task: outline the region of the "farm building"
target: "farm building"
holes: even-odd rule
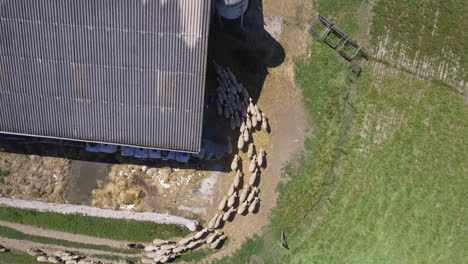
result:
[[[0,4],[0,133],[71,140],[107,144],[195,153],[200,151],[202,138],[203,115],[210,11],[210,1],[200,0],[180,1],[86,0],[41,0],[3,0]]]

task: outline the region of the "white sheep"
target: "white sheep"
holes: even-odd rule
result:
[[[251,118],[252,127],[255,128],[256,128],[259,122],[257,120],[255,116],[257,115],[253,114]]]
[[[260,149],[258,158],[257,163],[258,167],[260,167],[261,168],[263,164],[264,160],[265,152],[264,153],[263,149]]]
[[[180,240],[179,240],[178,244],[182,246],[185,246],[186,245],[193,240],[193,237],[191,236],[184,238]]]
[[[151,264],[153,263],[153,259],[145,258],[141,258],[140,261],[142,264]],[[42,262],[41,260],[37,259],[37,261],[41,261]]]
[[[217,219],[214,226],[214,229],[218,229],[221,225],[223,220],[222,219],[222,215],[219,215]]]
[[[236,123],[233,115],[231,115],[230,122],[230,126],[231,130],[237,129],[236,128]]]
[[[232,145],[230,136],[227,136],[227,148],[226,150],[227,154],[232,154]]]
[[[240,133],[243,133],[246,128],[246,125],[244,120],[242,120],[240,127]]]
[[[254,186],[256,184],[258,176],[259,176],[258,169],[255,169],[255,170],[251,176],[249,180],[249,184],[252,186]]]
[[[233,185],[235,189],[239,188],[240,184],[240,181],[242,177],[243,176],[241,171],[238,169],[235,177],[233,183]]]
[[[217,238],[222,235],[216,231],[217,232],[215,232],[210,236],[208,237],[206,241],[207,243],[211,243],[217,239],[215,238]]]
[[[229,198],[228,203],[228,207],[231,208],[235,203],[237,199],[237,194],[236,192]]]
[[[240,134],[238,141],[238,142],[237,146],[239,150],[242,150],[244,146],[245,142],[243,136],[243,134]]]
[[[231,208],[226,212],[224,213],[222,218],[224,222],[225,221],[228,221],[230,218],[233,212],[234,212],[236,211],[232,208]]]
[[[249,133],[248,129],[245,129],[243,133],[243,140],[246,142],[248,142],[250,137],[249,134]]]
[[[268,132],[268,128],[269,126],[268,121],[265,115],[264,114],[263,112],[262,114],[262,128],[266,131]]]
[[[247,210],[249,206],[247,202],[243,202],[239,207],[237,211],[238,216],[239,215],[243,215]]]
[[[149,245],[144,247],[144,251],[151,252],[151,251],[155,251],[159,249],[159,246]]]
[[[234,185],[235,184],[232,184],[229,189],[227,195],[230,196],[231,196],[235,193],[236,189]]]
[[[257,106],[256,104],[255,106],[256,114],[255,116],[258,122],[260,123],[262,120],[262,116],[260,111]]]
[[[239,156],[236,154],[233,159],[232,163],[231,164],[231,170],[236,171],[238,167]]]
[[[210,248],[214,249],[218,248],[218,247],[222,241],[223,241],[227,238],[225,237],[227,236],[223,235],[220,237],[211,244]]]
[[[245,122],[246,120],[246,125],[248,129],[252,129],[252,124],[251,119],[249,115],[250,114],[246,114],[246,118]]]
[[[251,98],[249,98],[249,105],[247,111],[248,109],[248,112],[252,114],[255,109],[252,101],[254,100]]]
[[[254,171],[256,168],[256,155],[254,154],[250,163],[249,168],[249,172],[254,172]]]
[[[255,148],[253,143],[250,143],[248,147],[248,150],[247,155],[249,159],[251,159],[254,153],[255,149]]]
[[[209,232],[208,229],[205,228],[198,232],[194,235],[194,239],[197,240],[205,236],[205,234],[207,234]]]
[[[249,205],[248,211],[251,213],[255,211],[259,202],[259,201],[258,197],[255,197],[255,199],[250,206]]]
[[[240,198],[239,202],[242,203],[246,200],[249,194],[251,188],[250,185],[246,187],[242,192],[240,196]]]
[[[218,217],[218,213],[216,213],[214,217],[210,220],[208,224],[208,228],[213,229],[215,225],[216,221]]]
[[[226,207],[227,203],[227,198],[225,195],[219,204],[218,208],[220,211],[224,211]]]
[[[258,188],[255,187],[252,191],[247,198],[247,202],[249,203],[253,203],[252,202],[257,194],[258,192]]]

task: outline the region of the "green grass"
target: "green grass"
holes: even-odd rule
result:
[[[9,174],[10,176],[10,171],[8,170],[0,170],[0,184],[4,184],[4,177],[8,176]]]
[[[30,225],[38,227],[66,232],[119,240],[144,241],[151,241],[156,238],[165,239],[176,237],[181,237],[186,235],[191,232],[187,228],[175,225],[158,224],[149,222],[130,221],[114,219],[108,219],[78,215],[70,215],[54,213],[49,213],[5,207],[0,207],[0,220]]]
[[[40,262],[36,262],[35,257],[30,256],[26,254],[14,251],[6,253],[0,253],[0,264],[30,264],[34,263],[41,264]]]
[[[468,199],[467,191],[468,185],[468,152],[466,148],[468,144],[468,110],[461,97],[426,81],[420,81],[401,74],[396,76],[384,76],[379,87],[368,85],[360,87],[360,102],[357,108],[360,109],[352,139],[346,146],[349,155],[346,161],[333,204],[323,223],[313,233],[304,233],[304,238],[293,242],[290,263],[305,263],[308,259],[318,263],[468,263],[465,203]]]
[[[25,234],[21,232],[11,228],[0,226],[0,237],[9,238],[9,239],[26,240],[46,244],[51,244],[77,248],[92,249],[129,254],[138,252],[137,250],[125,249],[120,249],[112,248],[107,246],[99,245],[95,245],[79,243],[63,240]]]
[[[457,72],[450,69],[446,74],[450,77],[468,82],[468,77],[466,70],[468,66],[467,47],[468,37],[465,30],[468,26],[468,9],[465,1],[461,0],[413,0],[409,1],[391,0],[384,1],[379,0],[374,9],[375,13],[372,30],[372,43],[375,47],[381,39],[388,34],[392,42],[398,42],[398,46],[394,46],[394,50],[398,50],[403,49],[407,58],[411,61],[417,54],[419,59],[425,56],[441,63],[444,62],[452,66],[458,65],[462,69]],[[401,52],[396,52],[395,56],[401,55]]]

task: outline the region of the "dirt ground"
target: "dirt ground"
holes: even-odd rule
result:
[[[0,195],[5,196],[26,199],[38,200],[48,202],[65,202],[65,196],[70,168],[70,161],[66,159],[39,156],[35,155],[28,155],[0,153],[0,169],[10,171],[10,174],[4,178],[4,183],[0,185]]]

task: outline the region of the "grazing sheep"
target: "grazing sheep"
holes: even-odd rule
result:
[[[237,145],[239,150],[242,150],[244,146],[245,142],[243,136],[243,134],[240,134],[238,141],[238,144]]]
[[[233,210],[231,207],[229,210],[224,213],[222,217],[223,221],[227,221],[230,217],[232,213],[232,209]]]
[[[49,256],[47,259],[48,262],[53,263],[60,263],[61,261],[60,259],[54,256]]]
[[[251,118],[252,127],[255,128],[257,127],[258,123],[258,122],[255,116],[257,115],[253,114]]]
[[[240,127],[241,125],[241,120],[237,111],[234,113],[234,118],[236,127]]]
[[[243,133],[246,128],[246,125],[243,119],[240,126],[240,133]]]
[[[254,154],[250,163],[249,168],[249,172],[254,172],[254,171],[256,168],[256,155]]]
[[[167,244],[170,242],[166,240],[156,239],[155,239],[151,242],[156,246],[160,246],[161,245]]]
[[[235,186],[233,185],[235,184],[232,184],[229,189],[227,194],[228,196],[232,196],[236,190]]]
[[[237,199],[237,193],[235,193],[229,198],[228,203],[228,207],[231,208],[235,203]]]
[[[216,102],[217,114],[218,116],[222,116],[223,114],[223,110],[221,105],[219,101],[219,98]]]
[[[225,237],[227,236],[223,235],[220,237],[211,244],[210,248],[214,249],[218,248],[218,247],[222,241],[223,241],[227,238]]]
[[[262,166],[263,165],[265,152],[264,153],[263,149],[260,149],[258,158],[257,163],[258,167],[261,168]]]
[[[195,234],[194,237],[195,240],[201,239],[203,237],[208,233],[208,229],[204,228],[206,229],[203,229]]]
[[[226,147],[227,146],[226,150],[227,154],[232,154],[232,145],[230,136],[227,136],[227,143]]]
[[[255,199],[249,207],[248,211],[251,213],[255,211],[258,205],[259,201],[258,197],[255,197]]]
[[[256,104],[255,106],[256,114],[255,116],[258,122],[260,123],[262,120],[262,116],[260,111],[257,106]]]
[[[78,261],[76,260],[67,260],[63,263],[68,264],[78,264]]]
[[[255,151],[255,148],[253,143],[250,143],[248,147],[248,150],[247,155],[249,159],[251,159]]]
[[[215,225],[217,218],[218,218],[218,214],[216,213],[214,217],[212,218],[208,224],[208,228],[213,229]]]
[[[224,112],[224,116],[227,120],[230,116],[229,104],[228,106],[227,102],[225,105],[224,103],[224,107],[223,114]]]
[[[227,198],[225,195],[224,197],[219,204],[218,208],[220,211],[224,211],[226,207],[227,203]]]
[[[249,140],[249,133],[248,129],[245,129],[243,135],[243,140],[246,142],[250,141]]]
[[[240,180],[242,176],[243,176],[241,171],[238,168],[236,175],[234,179],[233,185],[235,189],[239,188],[240,184]]]
[[[258,176],[259,172],[258,174],[258,169],[255,169],[255,170],[251,176],[249,180],[249,184],[252,186],[254,186],[257,180]]]
[[[191,241],[193,240],[193,237],[191,236],[184,238],[180,240],[179,240],[178,244],[182,246],[186,245]]]
[[[35,259],[39,262],[48,262],[48,258],[45,256],[39,256]]]
[[[249,114],[246,114],[246,125],[248,129],[252,129],[252,124]]]
[[[5,253],[10,251],[11,250],[1,245],[0,246],[0,253]]]
[[[239,215],[243,215],[247,210],[249,206],[250,205],[246,202],[243,202],[239,207],[237,211],[238,216]]]
[[[230,121],[230,126],[231,130],[233,130],[237,127],[236,126],[235,120],[233,116],[231,116]]]
[[[215,241],[215,239],[219,237],[221,234],[217,232],[214,233],[210,236],[207,238],[206,242],[209,243],[213,243],[211,242]]]
[[[255,109],[252,101],[254,100],[251,98],[249,98],[249,105],[247,111],[248,109],[248,113],[252,114]]]
[[[185,247],[177,247],[175,248],[174,248],[172,252],[175,254],[183,253],[185,251]]]
[[[199,241],[194,241],[190,242],[187,246],[188,249],[192,249],[202,244],[202,241],[197,240]]]
[[[263,112],[262,114],[262,127],[265,131],[269,132],[268,131],[269,126],[268,121],[265,115],[264,114]]]
[[[31,248],[27,249],[26,253],[32,256],[36,257],[38,256],[42,256],[47,255],[42,250],[35,248]]]
[[[235,171],[239,168],[238,167],[239,156],[236,154],[233,159],[232,163],[231,164],[231,170]]]
[[[214,229],[215,229],[219,228],[222,224],[223,222],[222,218],[222,215],[218,216],[218,217],[215,223]]]
[[[161,257],[161,255],[165,255],[163,254],[158,253],[160,252],[150,252],[146,254],[147,256],[148,257],[153,259]]]
[[[159,248],[158,246],[148,245],[149,246],[145,246],[144,251],[149,252],[158,250]]]
[[[249,203],[253,203],[252,202],[257,194],[258,194],[258,188],[255,187],[252,191],[247,198],[247,202]]]
[[[246,187],[243,191],[240,196],[240,200],[239,201],[240,203],[244,202],[247,198],[249,194],[251,188],[250,185]]]
[[[160,250],[170,250],[176,247],[176,245],[170,244],[165,244],[167,245],[162,245],[160,246]]]

